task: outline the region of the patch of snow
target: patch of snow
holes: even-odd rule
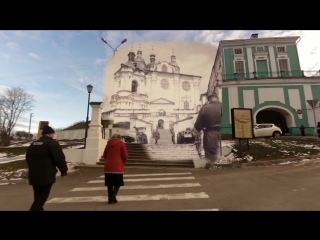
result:
[[[2,170],[0,173],[0,180],[22,180],[22,176],[27,173],[28,170],[26,169],[18,169],[20,170],[12,171],[6,171]]]
[[[31,142],[27,142],[29,143],[19,143],[10,145],[5,148],[23,147],[27,147],[30,146]]]
[[[5,153],[0,153],[0,158],[3,158],[7,156],[7,154]]]
[[[9,160],[4,161],[0,161],[0,164],[8,163],[18,161],[25,160],[25,158],[20,158],[16,159],[17,158]]]
[[[288,162],[279,163],[279,165],[282,165],[294,163],[290,161],[286,161]]]
[[[301,160],[303,162],[307,162],[312,160],[309,159],[305,159]]]
[[[242,161],[252,161],[253,159],[253,157],[249,155],[244,156],[246,157],[240,158],[236,158],[232,153],[227,156],[221,157],[219,157],[215,162],[215,164],[227,164],[238,163]]]
[[[231,141],[222,140],[221,143],[222,147],[226,147],[231,148],[233,147],[234,143],[235,142]]]
[[[69,146],[68,149],[78,149],[84,147],[84,145],[77,145],[73,146]]]

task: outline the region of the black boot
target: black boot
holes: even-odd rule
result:
[[[116,198],[118,192],[120,187],[116,187],[116,185],[113,190],[113,199],[116,204],[118,202]]]
[[[113,186],[108,186],[108,204],[112,204],[115,203],[114,199]]]

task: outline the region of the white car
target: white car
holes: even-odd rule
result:
[[[274,124],[266,123],[263,123],[259,124],[255,124],[254,127],[254,134],[255,138],[266,137],[272,137],[277,138],[281,136],[282,134],[282,133],[281,129]]]

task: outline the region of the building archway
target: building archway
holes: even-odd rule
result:
[[[160,119],[159,118],[157,128],[160,129],[164,129],[164,120]]]
[[[292,113],[288,110],[282,107],[278,106],[266,106],[257,110],[254,114],[253,119],[254,117],[254,122],[258,124],[261,123],[272,123],[282,127],[286,127],[290,128],[291,127],[295,127],[296,123],[295,124],[295,119]]]

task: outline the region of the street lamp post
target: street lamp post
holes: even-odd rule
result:
[[[102,41],[110,47],[113,51],[113,55],[114,57],[116,50],[117,52],[118,47],[119,47],[126,42],[127,42],[127,38],[123,39],[121,43],[114,49],[113,47],[109,45],[107,41],[103,38],[101,38]]]
[[[32,117],[34,117],[33,113],[31,113],[30,116],[29,124],[29,128],[28,137],[29,141],[31,140],[30,137],[31,139],[30,135],[31,121]]]
[[[87,110],[86,125],[85,133],[85,137],[84,148],[86,148],[86,144],[88,132],[88,123],[89,111],[90,99],[90,95],[92,91],[93,87],[91,84],[87,86],[88,97]]]
[[[113,57],[114,57],[117,50],[120,46],[126,42],[127,42],[127,38],[123,39],[119,45],[115,48],[114,48],[110,45],[109,44],[106,40],[107,39],[101,38],[102,42],[103,42],[109,46],[113,51]],[[111,139],[112,130],[112,126],[113,120],[111,116],[109,118],[109,127],[108,125],[109,133],[109,139]]]

